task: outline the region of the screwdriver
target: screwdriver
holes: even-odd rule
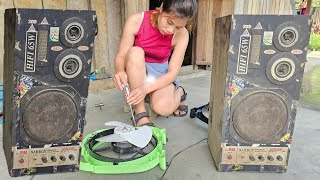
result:
[[[128,97],[130,93],[129,85],[122,85],[123,89],[124,90],[122,90],[126,97]],[[133,112],[132,105],[129,105],[131,113],[133,123],[134,127],[136,127],[136,123]]]

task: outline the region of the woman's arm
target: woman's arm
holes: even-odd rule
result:
[[[127,84],[127,77],[125,71],[125,63],[126,65],[125,58],[127,53],[130,48],[133,47],[135,36],[137,33],[140,27],[143,18],[141,13],[138,13],[131,15],[126,22],[124,27],[123,32],[119,46],[119,49],[117,54],[115,58],[115,62],[114,65],[116,73],[115,76],[115,85],[118,89],[122,89],[121,86],[122,83]]]
[[[174,50],[170,60],[168,71],[167,73],[163,75],[156,79],[153,83],[145,85],[145,90],[147,94],[154,91],[162,88],[167,86],[172,83],[176,79],[182,65],[185,53],[186,50],[188,45],[189,37],[188,31],[184,28],[179,32],[177,33],[176,34],[173,40],[173,42]]]

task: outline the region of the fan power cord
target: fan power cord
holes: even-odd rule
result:
[[[160,179],[162,180],[167,172],[171,164],[175,157],[176,157],[183,152],[189,149],[194,146],[198,145],[199,144],[203,141],[207,140],[209,138],[205,138],[201,140],[185,148],[181,150],[172,157],[174,158],[172,158],[167,166],[167,167],[164,173]]]

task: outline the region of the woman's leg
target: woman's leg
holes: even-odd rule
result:
[[[172,114],[174,112],[178,114],[180,113],[184,113],[185,112],[181,112],[177,109],[179,105],[186,105],[186,102],[180,102],[183,92],[182,88],[178,88],[177,90],[173,84],[170,85],[161,89],[157,90],[150,95],[150,105],[153,110],[157,113],[162,116],[168,116]]]
[[[133,47],[129,49],[129,50],[126,57],[126,71],[128,78],[130,89],[134,89],[143,85],[146,76],[145,59],[145,55],[143,49],[139,47]],[[142,112],[146,112],[144,101],[143,101],[136,105],[135,106],[135,113],[138,114]],[[145,118],[140,119],[137,125],[141,125],[150,122],[148,117],[143,117]]]

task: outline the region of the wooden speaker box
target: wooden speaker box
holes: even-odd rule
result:
[[[5,34],[4,45],[5,49],[4,62],[4,125],[3,146],[10,175],[15,176],[48,173],[75,171],[79,169],[79,164],[82,136],[85,119],[86,106],[94,39],[96,31],[96,16],[94,11],[50,10],[24,9],[6,9],[5,14]]]
[[[295,121],[306,57],[311,25],[310,16],[270,15],[234,15],[216,19],[214,49],[214,57],[212,67],[209,128],[209,146],[215,163],[219,171],[252,171],[285,172],[287,168]]]

